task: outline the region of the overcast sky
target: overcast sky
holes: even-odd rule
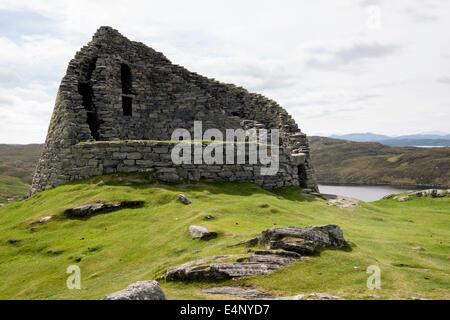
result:
[[[450,131],[450,0],[389,0],[241,1],[228,0],[182,1],[81,1],[48,0],[42,1],[0,0],[0,143],[42,143],[45,138],[59,83],[76,51],[88,42],[98,27],[102,25],[113,26],[130,39],[142,42],[166,55],[172,62],[209,77],[243,86],[253,92],[261,93],[275,100],[288,110],[307,134],[370,132],[395,135],[432,131]]]

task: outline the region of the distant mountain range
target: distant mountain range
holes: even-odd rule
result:
[[[340,135],[330,135],[331,138],[353,141],[358,142],[378,142],[390,146],[414,146],[435,147],[450,146],[450,134],[442,132],[436,131],[410,135],[396,136],[397,137],[370,133],[355,133]]]

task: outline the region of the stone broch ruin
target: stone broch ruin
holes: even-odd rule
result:
[[[80,50],[69,64],[59,89],[43,153],[37,167],[32,186],[32,193],[52,188],[72,181],[109,173],[153,172],[158,179],[169,182],[210,181],[251,181],[267,189],[286,186],[297,186],[317,190],[310,158],[307,138],[289,114],[275,102],[259,94],[250,93],[245,89],[204,77],[172,63],[162,54],[141,43],[128,40],[117,31],[109,27],[101,27],[95,34],[91,42]],[[171,150],[175,144],[169,142],[172,132],[177,128],[188,129],[193,136],[194,121],[202,121],[204,130],[215,128],[224,132],[228,129],[280,129],[280,168],[277,174],[272,176],[263,176],[259,173],[262,164],[225,164],[205,165],[186,164],[176,165],[171,161]]]

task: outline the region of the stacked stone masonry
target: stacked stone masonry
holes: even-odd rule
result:
[[[206,179],[212,181],[254,181],[267,188],[278,186],[297,185],[317,190],[310,158],[307,138],[289,114],[275,102],[259,94],[250,93],[243,88],[204,77],[173,64],[162,54],[141,43],[128,40],[117,31],[109,27],[101,27],[88,45],[82,48],[70,63],[59,89],[43,153],[37,167],[32,186],[32,193],[52,188],[71,181],[112,172],[135,172],[155,170],[168,176],[173,174],[184,180]],[[285,171],[271,177],[261,177],[254,165],[191,165],[175,166],[170,159],[170,144],[158,147],[156,141],[170,140],[173,131],[178,128],[188,129],[193,136],[194,121],[202,121],[203,130],[216,128],[223,132],[227,129],[279,129],[282,158],[280,169]]]

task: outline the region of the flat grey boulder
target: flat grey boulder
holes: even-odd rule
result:
[[[169,268],[165,274],[165,281],[193,281],[216,280],[222,280],[248,277],[252,276],[269,274],[276,270],[280,269],[297,261],[301,255],[294,256],[295,253],[280,254],[276,254],[275,251],[269,253],[269,251],[259,251],[263,254],[256,252],[253,256],[246,258],[246,262],[239,260],[233,263],[215,263],[208,265],[194,266],[212,259],[211,258],[201,259],[181,265]],[[217,261],[222,257],[229,257],[227,256],[218,256]]]
[[[401,196],[403,197],[399,197],[398,196],[397,201],[402,202],[408,201],[412,199],[408,196]]]
[[[260,255],[256,254],[248,258],[248,262],[267,264],[273,264],[278,265],[281,267],[286,266],[293,263],[297,261],[297,258],[292,257],[288,257],[277,255]]]
[[[190,202],[188,198],[183,194],[179,194],[178,196],[178,200],[182,203],[186,205],[190,204]]]
[[[140,207],[145,203],[142,201],[125,201],[123,202],[112,203],[98,202],[94,203],[65,210],[64,214],[69,217],[74,218],[83,218],[93,216],[99,214],[115,211],[125,208],[136,208]]]
[[[189,227],[189,231],[192,237],[195,238],[205,240],[211,239],[217,237],[217,233],[213,232],[211,232],[206,228],[202,226],[196,226],[194,225]]]
[[[259,239],[259,243],[272,249],[283,249],[289,251],[293,251],[302,254],[309,253],[313,253],[316,247],[325,247],[342,248],[345,244],[343,233],[339,226],[335,225],[326,225],[324,226],[312,226],[304,228],[291,227],[277,228],[273,228],[263,231]]]
[[[239,263],[225,263],[191,267],[185,268],[179,268],[170,269],[165,273],[165,281],[190,281],[221,280],[225,280],[235,278],[240,278],[264,274],[268,274],[282,267],[278,264],[253,262]]]
[[[105,296],[102,300],[167,300],[165,295],[158,282],[154,281],[141,281],[133,284],[121,291],[116,292]]]
[[[216,256],[205,258],[201,258],[176,266],[169,268],[166,272],[164,278],[166,281],[183,280],[188,280],[192,278],[191,280],[195,280],[195,272],[194,267],[199,265],[214,261],[218,261],[223,260],[230,257],[227,255],[219,255],[221,256]],[[203,268],[199,268],[199,277],[203,279]],[[190,271],[194,270],[193,272]]]

